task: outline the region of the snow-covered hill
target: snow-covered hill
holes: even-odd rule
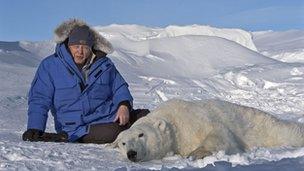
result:
[[[120,39],[124,37],[130,40],[137,41],[159,38],[164,38],[175,37],[185,35],[197,35],[214,36],[224,38],[238,43],[252,50],[256,51],[256,48],[253,42],[251,33],[245,31],[240,29],[221,29],[208,26],[197,25],[183,26],[169,26],[165,28],[151,28],[143,26],[135,25],[119,25],[113,24],[113,25],[102,27],[98,26],[94,28],[102,33],[101,34],[110,39]]]
[[[134,41],[127,39],[119,39],[119,41],[114,40],[112,41],[115,49],[115,53],[111,55],[113,59],[118,61],[122,64],[129,63],[127,67],[138,71],[146,76],[156,76],[158,77],[166,75],[170,77],[175,76],[182,76],[187,78],[192,77],[200,78],[212,75],[226,69],[235,67],[250,66],[262,63],[272,63],[276,61],[261,55],[242,46],[234,42],[222,38],[211,36],[202,36],[184,35],[182,36],[153,39],[138,41]],[[159,68],[156,71],[155,68]]]
[[[152,28],[135,25],[111,25],[103,27],[97,26],[97,30],[111,41],[115,50],[113,54],[109,55],[129,84],[133,95],[135,108],[148,108],[152,110],[160,103],[174,97],[193,100],[208,98],[218,98],[264,110],[279,118],[304,124],[304,63],[287,63],[270,58],[257,52],[250,33],[237,29],[219,29],[206,26],[169,26],[165,28]],[[114,149],[108,148],[103,145],[85,144],[67,144],[22,142],[20,138],[26,127],[27,92],[36,69],[36,63],[33,63],[35,67],[23,61],[41,61],[41,55],[52,53],[53,43],[49,42],[40,43],[22,42],[11,45],[6,44],[1,47],[3,54],[14,51],[28,53],[37,55],[14,58],[9,58],[12,62],[6,62],[7,58],[0,53],[0,77],[1,81],[0,92],[0,170],[13,170],[17,169],[26,170],[94,170],[158,169],[172,167],[192,169],[204,167],[208,164],[217,163],[218,167],[227,170],[236,165],[244,170],[254,170],[255,166],[262,168],[272,167],[278,170],[290,167],[302,169],[304,159],[304,148],[257,148],[247,153],[229,156],[220,151],[205,159],[193,161],[176,156],[171,156],[164,159],[141,163],[133,163],[125,159]],[[52,119],[50,116],[47,127],[47,131],[54,131]],[[284,51],[298,48],[292,45]],[[226,161],[219,165],[218,161]],[[260,46],[256,46],[260,52]],[[18,61],[18,65],[12,64]]]
[[[21,47],[26,50],[36,55],[41,59],[49,55],[54,53],[54,49],[56,44],[55,45],[54,41],[49,40],[51,41],[29,42],[31,41],[20,41],[19,43],[20,47]]]
[[[288,62],[299,62],[304,63],[304,31],[302,30],[288,30],[290,31],[285,31],[279,32],[269,31],[253,32],[253,40],[257,48],[261,53],[265,55],[281,61]]]
[[[21,47],[19,42],[6,42],[0,41],[0,63],[13,64],[17,64],[29,66],[33,66],[31,67],[37,66],[38,63],[39,65],[39,57],[35,54]]]

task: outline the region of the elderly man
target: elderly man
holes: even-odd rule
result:
[[[42,138],[46,136],[48,141],[61,141],[95,143],[108,143],[114,141],[119,132],[127,128],[139,117],[146,114],[148,110],[137,111],[132,110],[132,105],[133,99],[128,89],[128,85],[116,68],[112,62],[106,55],[112,52],[112,46],[108,41],[85,23],[76,19],[72,19],[61,24],[55,31],[57,46],[54,54],[44,59],[39,66],[30,88],[28,104],[28,128],[23,135],[23,140],[28,141],[33,141],[46,140]],[[44,133],[49,109],[54,117],[55,129],[58,134],[48,134]],[[55,135],[64,135],[59,140]]]

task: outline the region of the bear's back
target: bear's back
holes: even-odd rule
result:
[[[243,140],[249,148],[256,146],[265,146],[263,147],[286,145],[299,146],[304,143],[303,126],[295,123],[291,123],[279,120],[271,115],[257,109],[236,104],[225,101],[215,99],[211,99],[195,101],[188,101],[177,99],[172,99],[162,104],[155,110],[151,113],[151,117],[157,117],[164,118],[169,122],[177,127],[180,140],[182,144],[190,144],[194,146],[201,143],[208,134],[217,124],[224,125],[225,128],[230,130],[237,137]]]

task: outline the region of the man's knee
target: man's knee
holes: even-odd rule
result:
[[[150,114],[150,110],[148,109],[134,109],[136,110],[132,110],[130,113],[130,123],[129,121],[130,126],[136,121],[140,118],[146,116],[149,112]]]
[[[84,143],[96,143],[98,144],[111,143],[115,140],[119,133],[124,130],[127,129],[127,126],[121,126],[117,123],[108,123],[106,124],[99,124],[91,125],[89,131],[89,133],[81,138],[79,141],[79,142]]]

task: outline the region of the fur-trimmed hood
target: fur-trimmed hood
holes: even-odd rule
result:
[[[83,21],[82,21],[78,19],[72,19],[65,21],[58,26],[54,31],[55,37],[55,42],[59,44],[59,43],[63,43],[68,37],[73,29],[78,26],[82,26],[85,25],[89,27],[92,32],[94,36],[94,38],[93,49],[97,51],[101,51],[107,54],[109,54],[113,52],[113,48],[110,42],[107,40],[102,36],[95,30]]]

